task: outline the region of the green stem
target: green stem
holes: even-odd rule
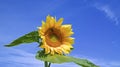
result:
[[[50,67],[51,63],[48,63],[46,60],[44,63],[44,67]]]
[[[44,63],[44,67],[48,67],[48,62],[46,60]]]
[[[48,67],[50,67],[51,63],[49,63]]]

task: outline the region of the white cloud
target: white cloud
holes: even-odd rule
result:
[[[5,49],[6,48],[2,49],[1,48],[0,55],[0,65],[2,65],[2,67],[44,67],[44,63],[42,61],[35,59],[35,54],[30,53],[19,49],[15,49],[11,48],[7,49],[9,48]],[[51,67],[62,67],[60,66],[67,67],[79,67],[79,66],[73,63],[64,63],[62,64],[52,64]]]
[[[11,67],[9,66],[14,67],[43,67],[44,63],[43,65],[43,62],[36,59],[35,58],[35,54],[30,53],[19,49],[8,48],[10,49],[6,48],[8,49],[1,49],[0,56],[0,66],[2,64],[3,67]],[[76,55],[72,55],[72,56],[80,58],[83,58],[91,61],[97,65],[99,65],[101,67],[120,67],[120,61],[108,61],[98,58],[100,59],[94,58],[92,58],[87,56],[81,55],[82,56]],[[64,63],[62,64],[52,64],[51,67],[62,67],[60,66],[67,67],[81,67],[73,63]],[[3,65],[4,64],[6,65]]]
[[[120,61],[117,62],[115,61],[109,63],[113,66],[116,66],[120,67]]]
[[[118,25],[119,21],[118,22],[118,18],[109,6],[110,5],[105,5],[97,3],[94,5],[98,10],[99,10],[104,12],[108,18],[112,20],[114,23],[115,21],[115,25]]]
[[[120,67],[120,61],[113,61],[111,60],[109,61],[101,59],[93,58],[95,59],[91,58],[88,58],[88,60],[92,61],[92,62],[101,67]]]
[[[34,54],[26,52],[22,50],[10,48],[8,49],[5,50],[4,48],[3,51],[0,52],[1,56],[0,54],[0,63],[10,63],[7,65],[14,67],[18,66],[17,67],[23,66],[24,67],[24,66],[27,67],[29,66],[30,67],[36,67],[43,66],[43,63],[42,65],[41,61],[35,59]],[[2,66],[5,67],[7,66]]]
[[[73,55],[74,57],[86,59],[101,67],[120,67],[120,61],[116,60],[117,61],[109,60],[109,61],[105,59],[101,58],[97,58],[93,57],[95,58],[91,57],[82,55]]]
[[[120,67],[120,61],[102,61],[104,60],[100,61],[100,60],[96,62],[102,67]]]

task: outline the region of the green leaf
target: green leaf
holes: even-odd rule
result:
[[[68,56],[60,55],[55,54],[55,55],[44,54],[44,51],[38,51],[38,53],[36,55],[36,59],[44,61],[47,61],[53,63],[59,63],[57,64],[68,62],[73,62],[83,67],[100,67],[96,65],[89,61],[85,59],[81,59]]]
[[[40,38],[38,34],[38,31],[33,31],[29,33],[24,35],[25,36],[22,36],[18,38],[9,44],[4,46],[9,47],[16,46],[20,44],[26,43],[39,42],[39,38]]]

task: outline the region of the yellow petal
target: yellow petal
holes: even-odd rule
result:
[[[51,50],[51,54],[54,55],[54,48],[51,47],[50,50]]]
[[[38,30],[39,36],[45,35],[44,34],[44,33],[41,27],[39,27]]]
[[[56,21],[54,17],[51,17],[49,14],[46,19],[47,28],[49,24],[49,28],[53,27],[54,26]]]
[[[61,29],[60,29],[64,37],[68,37],[72,35],[73,33],[71,27],[71,25],[62,25]]]
[[[39,47],[44,48],[45,48],[47,44],[46,45],[45,36],[40,37],[42,38],[42,45]]]
[[[50,28],[52,28],[55,24],[56,21],[55,18],[51,17],[51,19],[49,23]]]
[[[66,54],[69,54],[69,51],[63,48],[62,47],[62,51]]]
[[[60,28],[61,25],[63,21],[63,18],[61,18],[56,22],[55,27],[56,28]]]
[[[67,42],[71,44],[74,44],[74,38],[70,37],[67,37],[63,39],[63,42]]]
[[[48,23],[47,25],[44,21],[42,21],[42,26],[38,28],[40,29],[38,29],[40,34],[43,35],[45,35],[43,34],[47,31],[48,27]]]
[[[44,33],[47,29],[46,28],[46,24],[43,20],[42,22],[42,24],[41,31]]]
[[[46,45],[45,49],[45,53],[48,54],[50,51],[49,46]]]
[[[51,20],[51,16],[49,14],[46,18],[46,23],[47,23]]]
[[[62,50],[58,48],[55,48],[55,52],[59,54],[62,54]]]

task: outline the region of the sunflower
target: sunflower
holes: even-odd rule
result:
[[[42,26],[38,28],[39,36],[41,37],[42,41],[42,45],[40,47],[44,49],[45,49],[45,53],[48,54],[53,54],[51,55],[58,54],[69,54],[71,50],[71,48],[73,48],[72,44],[74,43],[74,38],[70,37],[73,33],[71,27],[71,25],[61,25],[63,21],[63,18],[60,18],[57,22],[55,18],[50,16],[49,14],[46,18],[46,22],[42,21]]]

